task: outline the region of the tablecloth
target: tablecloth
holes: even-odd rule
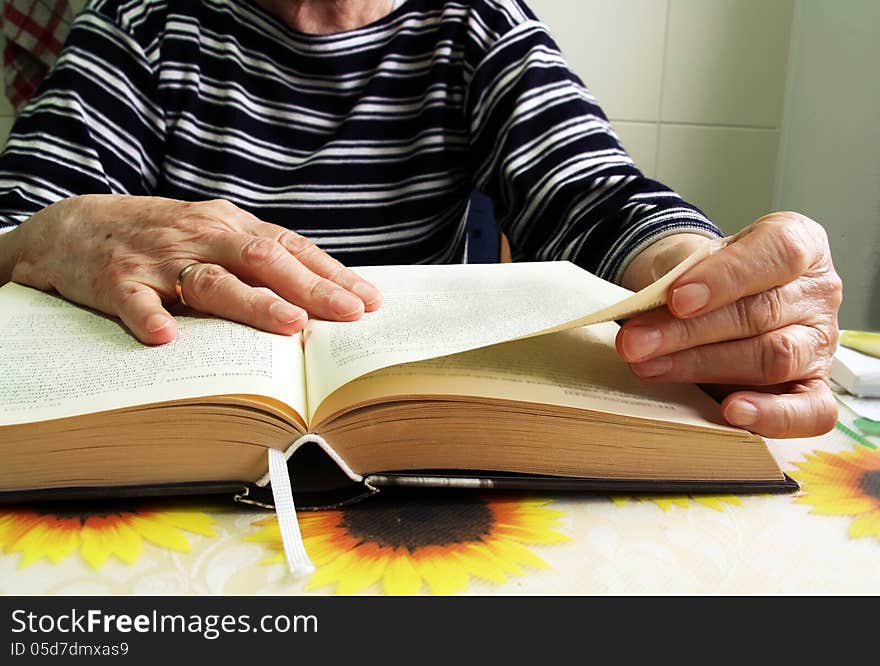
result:
[[[739,496],[725,495],[699,496],[469,495],[463,497],[438,494],[418,499],[378,498],[342,510],[300,513],[301,530],[316,570],[309,578],[293,578],[286,569],[274,513],[218,502],[170,501],[104,505],[70,505],[52,512],[17,507],[0,512],[0,594],[129,595],[202,594],[259,595],[344,594],[583,595],[624,594],[880,594],[880,439],[861,435],[853,424],[855,415],[842,406],[840,421],[832,432],[817,438],[767,441],[783,468],[802,483],[802,490],[794,495]]]

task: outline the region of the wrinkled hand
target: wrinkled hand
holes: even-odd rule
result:
[[[35,214],[15,231],[17,248],[11,274],[14,281],[46,290],[54,289],[68,299],[120,318],[136,337],[146,344],[161,344],[175,339],[177,324],[162,304],[176,301],[175,284],[180,270],[191,263],[198,263],[181,285],[186,303],[197,310],[280,334],[293,334],[303,328],[309,314],[331,320],[353,320],[380,305],[379,291],[301,235],[258,219],[227,201],[185,202],[162,198],[113,195],[86,195],[60,201]]]
[[[803,437],[826,433],[836,422],[837,406],[827,382],[838,336],[837,312],[842,299],[842,283],[833,267],[827,236],[820,225],[796,213],[775,213],[761,219],[738,235],[736,241],[692,267],[670,287],[668,305],[628,320],[617,334],[617,349],[639,377],[652,382],[690,382],[716,385],[709,391],[723,397],[722,413],[729,423],[769,437]],[[656,279],[695,249],[694,238],[672,244],[652,260]]]

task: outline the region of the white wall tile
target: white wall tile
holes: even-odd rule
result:
[[[840,323],[843,328],[880,330],[880,122],[880,75],[877,71],[880,60],[880,2],[876,0],[847,0],[846,4],[813,0],[798,2],[793,31],[789,96],[787,101],[777,185],[777,206],[784,210],[796,210],[820,222],[827,231],[836,269],[844,282],[844,299],[840,311]]]
[[[656,160],[659,128],[657,124],[647,123],[617,122],[613,121],[614,128],[627,151],[644,174],[653,179],[656,175]]]
[[[547,24],[573,70],[581,77],[611,117],[639,121],[657,121],[659,114],[663,49],[668,0],[529,0],[529,5],[541,20]]]
[[[662,121],[775,127],[780,127],[785,86],[793,0],[670,0],[669,27],[667,39],[663,88]]]
[[[772,210],[776,161],[780,132],[773,130],[661,125],[657,168],[658,180],[678,191],[684,198],[700,208],[726,233],[735,232]]]

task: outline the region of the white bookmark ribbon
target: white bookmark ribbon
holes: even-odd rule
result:
[[[274,504],[285,554],[290,572],[295,576],[306,576],[314,572],[315,568],[307,554],[299,527],[287,462],[292,455],[303,445],[309,443],[318,444],[324,451],[353,482],[361,482],[363,477],[351,470],[348,466],[321,436],[310,433],[300,437],[284,452],[268,448],[269,472],[256,483],[260,488],[270,483],[273,496]]]
[[[315,568],[306,551],[298,523],[285,453],[271,448],[268,450],[269,466],[269,475],[276,513],[285,554],[291,574],[298,577],[310,575],[314,572]]]

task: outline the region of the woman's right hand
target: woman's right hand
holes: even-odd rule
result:
[[[182,268],[196,263],[181,285],[186,304],[197,310],[280,334],[293,334],[303,329],[309,315],[337,321],[351,321],[378,307],[382,299],[377,289],[301,235],[259,219],[226,201],[185,202],[165,198],[118,195],[83,195],[60,201],[38,212],[1,240],[12,244],[11,280],[43,290],[54,290],[70,300],[119,317],[138,339],[147,344],[163,344],[176,338],[177,324],[162,304],[176,302],[175,284]]]

